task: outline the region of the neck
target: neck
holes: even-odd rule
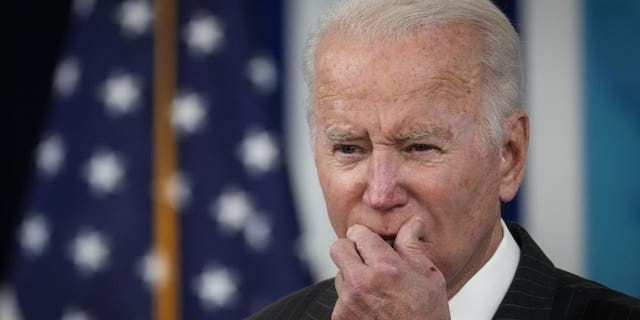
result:
[[[448,299],[452,298],[467,282],[472,277],[479,271],[494,254],[503,238],[503,232],[501,223],[501,219],[497,219],[492,228],[488,237],[485,238],[486,240],[478,246],[476,251],[472,256],[469,263],[460,271],[456,277],[447,283],[447,293]]]

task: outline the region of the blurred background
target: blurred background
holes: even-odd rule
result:
[[[164,8],[150,0],[67,0],[39,4],[7,3],[2,17],[8,22],[3,70],[9,70],[3,131],[4,193],[1,204],[0,319],[239,319],[295,289],[336,274],[327,250],[335,238],[328,222],[311,155],[304,114],[305,90],[300,68],[303,41],[320,13],[331,3],[327,0],[210,1],[178,0]],[[632,0],[503,1],[495,1],[510,17],[523,38],[526,73],[526,106],[531,116],[531,144],[526,180],[517,199],[504,208],[506,218],[523,223],[556,265],[632,295],[640,297],[640,169],[640,81],[640,37],[640,3]]]

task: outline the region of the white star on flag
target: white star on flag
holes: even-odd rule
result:
[[[79,62],[77,58],[73,57],[68,57],[57,65],[54,76],[53,85],[56,93],[61,96],[69,96],[75,92],[78,82],[80,78],[81,71]]]
[[[278,75],[277,70],[272,60],[265,56],[255,56],[249,60],[247,68],[247,74],[253,85],[257,88],[260,93],[272,93],[276,87],[278,79]]]
[[[93,318],[87,313],[74,307],[66,309],[61,318],[61,320],[92,320]]]
[[[209,267],[194,280],[194,288],[196,296],[198,296],[202,304],[208,309],[217,309],[233,305],[236,301],[237,296],[238,284],[233,274],[225,268],[219,267]]]
[[[129,0],[122,3],[118,9],[116,16],[121,28],[125,35],[132,37],[140,36],[147,32],[150,28],[151,21],[153,20],[153,12],[150,4],[144,0]]]
[[[36,154],[36,165],[39,171],[45,175],[52,176],[58,173],[65,159],[66,152],[65,151],[65,147],[62,139],[57,133],[49,136],[39,143]]]
[[[133,75],[126,73],[117,73],[110,76],[100,87],[100,93],[101,99],[106,108],[108,114],[114,116],[119,116],[132,112],[136,106],[141,95],[139,83]]]
[[[45,219],[42,214],[31,213],[28,218],[23,221],[19,231],[20,243],[23,250],[27,255],[32,257],[39,256],[44,250],[48,244],[51,232],[48,222]]]
[[[84,168],[84,176],[92,191],[96,195],[101,196],[112,193],[122,186],[125,173],[124,164],[121,156],[113,152],[106,150],[99,150],[94,152],[90,159]]]
[[[158,254],[154,252],[149,252],[143,256],[141,260],[138,265],[138,272],[141,278],[150,289],[164,286],[166,283],[168,272],[168,265],[167,260],[164,255]]]
[[[181,134],[190,134],[195,132],[204,127],[207,113],[205,109],[205,104],[203,99],[198,94],[192,92],[184,93],[175,98],[172,110],[172,122]]]
[[[254,209],[248,196],[244,191],[229,189],[224,191],[213,205],[211,212],[213,215],[222,231],[229,233],[238,232],[244,229],[247,221],[254,213],[255,209]]]
[[[93,11],[95,4],[96,0],[74,0],[72,5],[74,14],[79,17],[84,18],[88,17]]]
[[[69,248],[69,253],[72,261],[80,273],[86,275],[90,275],[103,269],[108,262],[110,251],[103,235],[95,231],[87,230],[82,230],[72,242]]]
[[[250,173],[257,174],[266,172],[274,168],[278,160],[279,154],[275,139],[266,131],[259,132],[254,132],[246,136],[239,147],[239,154],[243,163]]]
[[[262,251],[268,248],[270,244],[271,238],[271,227],[269,222],[264,215],[254,215],[252,218],[246,221],[246,227],[244,233],[245,241],[249,247],[256,251]]]
[[[222,25],[218,18],[212,15],[197,15],[188,22],[183,32],[190,53],[196,55],[207,55],[213,53],[221,46],[224,36],[222,29]]]

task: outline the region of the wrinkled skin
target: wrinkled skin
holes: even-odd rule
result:
[[[339,269],[335,282],[339,297],[334,310],[333,319],[449,319],[447,302],[492,255],[502,238],[500,222],[500,201],[509,201],[514,197],[522,179],[528,139],[528,116],[522,111],[514,111],[503,122],[504,132],[498,146],[489,142],[480,106],[483,69],[479,61],[480,47],[477,30],[467,25],[448,24],[421,30],[401,40],[369,42],[353,38],[331,29],[321,40],[316,57],[313,101],[316,126],[314,146],[316,164],[331,223],[338,237],[331,249],[331,257]],[[396,238],[393,249],[382,238]]]

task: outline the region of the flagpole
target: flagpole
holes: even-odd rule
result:
[[[176,86],[176,27],[177,11],[176,0],[156,0],[155,13],[154,52],[154,110],[153,114],[154,168],[154,237],[157,257],[165,269],[155,287],[153,314],[156,320],[175,320],[180,318],[180,307],[178,290],[179,284],[178,220],[176,210],[171,201],[168,190],[170,182],[175,176],[177,164],[175,133],[170,121],[171,108]]]

